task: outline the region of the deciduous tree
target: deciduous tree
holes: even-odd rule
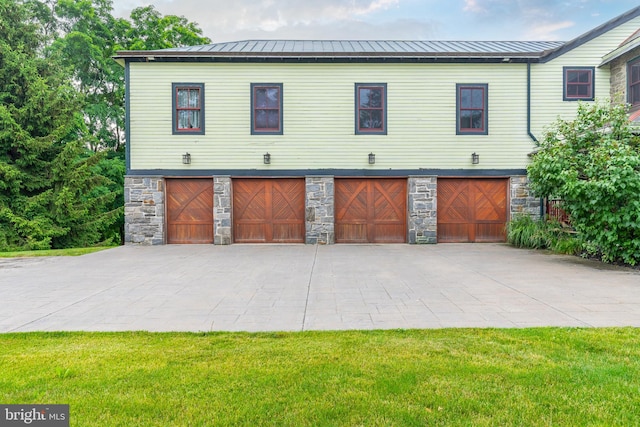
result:
[[[603,260],[611,262],[621,261],[633,265],[640,261],[640,140],[629,122],[626,106],[597,103],[590,104],[584,103],[579,105],[576,120],[558,120],[546,135],[528,168],[532,188],[538,195],[560,197],[563,201],[563,207],[570,214],[571,222],[591,253],[601,256]]]

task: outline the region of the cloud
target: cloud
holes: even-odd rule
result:
[[[184,16],[191,21],[197,22],[205,35],[215,42],[239,40],[253,38],[271,39],[275,38],[310,39],[415,39],[431,37],[435,34],[436,23],[426,20],[393,16],[390,12],[401,7],[401,0],[329,0],[311,1],[289,0],[224,0],[156,0],[152,2],[160,13]],[[147,0],[115,0],[114,5],[119,16],[127,16],[132,8],[149,4]],[[132,6],[132,1],[138,4]]]
[[[557,32],[561,30],[567,29],[575,26],[575,22],[571,21],[560,21],[562,22],[557,22],[536,24],[532,27],[525,33],[525,37],[526,37],[532,40],[543,40],[547,41],[552,40],[557,40]]]
[[[486,12],[487,11],[478,4],[478,0],[465,0],[465,4],[463,8],[463,11],[467,12],[480,13]]]
[[[505,29],[514,36],[509,38],[516,39],[539,40],[557,40],[562,38],[563,31],[576,26],[576,22],[566,18],[578,19],[584,13],[592,14],[595,1],[593,0],[464,0],[463,10],[471,25],[477,26],[479,33],[492,34],[496,23],[501,21],[503,33]]]

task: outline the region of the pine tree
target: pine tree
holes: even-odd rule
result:
[[[21,248],[34,249],[88,245],[101,241],[101,230],[117,220],[118,213],[107,209],[116,196],[113,192],[106,191],[107,179],[96,174],[94,167],[100,160],[100,155],[87,155],[81,140],[84,130],[84,122],[80,113],[81,103],[71,81],[71,73],[64,69],[56,55],[44,55],[48,44],[46,27],[38,18],[40,11],[33,7],[38,2],[25,2],[17,0],[0,0],[0,250]]]

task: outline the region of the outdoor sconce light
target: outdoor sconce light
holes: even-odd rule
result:
[[[271,156],[268,152],[263,155],[263,160],[264,164],[270,164],[271,160]]]
[[[474,152],[471,156],[472,158],[472,164],[479,164],[479,154],[478,154]]]
[[[368,163],[371,164],[375,164],[375,154],[371,152],[368,156]]]
[[[188,153],[183,154],[182,157],[182,163],[185,164],[190,164],[191,162],[191,157],[190,153],[186,152]]]

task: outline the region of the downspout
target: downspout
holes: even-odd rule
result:
[[[528,60],[527,65],[527,131],[528,135],[533,141],[537,143],[538,141],[531,131],[531,64]]]
[[[126,174],[130,173],[131,165],[131,146],[130,141],[131,137],[130,128],[130,62],[125,59],[125,145],[125,158]]]
[[[531,131],[531,63],[527,60],[527,134],[535,143],[539,142],[535,136]],[[545,207],[544,198],[540,196],[540,210],[539,214],[541,220],[545,218]]]

